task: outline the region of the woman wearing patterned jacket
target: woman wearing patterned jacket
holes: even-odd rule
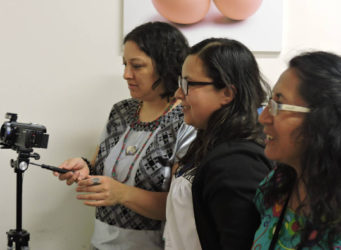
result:
[[[78,181],[77,191],[88,193],[78,195],[78,199],[83,200],[85,205],[96,206],[95,228],[91,243],[94,249],[146,249],[150,250],[163,248],[161,233],[162,222],[165,218],[165,206],[175,152],[179,155],[186,151],[187,146],[195,134],[195,129],[184,124],[182,108],[173,96],[177,88],[177,77],[181,71],[181,66],[188,50],[188,45],[184,36],[174,27],[166,23],[157,22],[140,25],[124,37],[124,49],[123,62],[125,66],[124,74],[132,99],[122,101],[114,105],[110,113],[109,118],[101,138],[97,153],[91,164],[87,164],[85,159],[75,158],[66,161],[59,167],[76,170],[59,176],[60,180],[66,180],[68,185]]]

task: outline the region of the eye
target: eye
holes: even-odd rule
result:
[[[145,65],[137,64],[133,64],[132,66],[134,69],[138,69],[143,67]]]

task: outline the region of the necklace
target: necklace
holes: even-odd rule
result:
[[[154,125],[146,140],[143,144],[140,150],[137,153],[137,147],[135,146],[128,146],[126,150],[127,154],[128,154],[132,155],[136,153],[132,163],[130,164],[127,176],[123,179],[122,183],[126,183],[130,177],[133,167],[140,155],[143,150],[152,136],[154,132],[159,125],[162,117],[170,111],[176,101],[174,99],[167,107],[161,116],[160,116],[154,121]],[[128,137],[132,129],[141,122],[140,122],[138,118],[137,121],[130,124],[130,127],[128,131],[125,135],[123,141],[121,149],[112,169],[112,174],[113,178],[117,180],[117,172],[116,170],[122,154],[125,150],[127,142]],[[139,115],[142,104],[142,102],[141,102],[138,107],[136,113],[137,118]]]

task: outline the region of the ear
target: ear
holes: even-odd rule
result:
[[[235,88],[233,85],[230,87],[226,87],[222,89],[221,90],[221,105],[226,105],[228,104],[234,99],[235,95]]]

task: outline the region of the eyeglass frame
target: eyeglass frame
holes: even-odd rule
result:
[[[187,79],[180,76],[178,78],[178,86],[182,91],[185,96],[189,95],[188,94],[188,86],[197,86],[212,85],[215,83],[213,82],[204,82],[188,81]],[[186,85],[183,84],[186,83]]]
[[[280,104],[275,101],[274,101],[271,97],[268,102],[262,104],[263,108],[268,107],[269,112],[272,116],[276,116],[280,110],[288,111],[293,112],[308,113],[311,111],[310,108],[305,107],[296,105],[286,104]]]

